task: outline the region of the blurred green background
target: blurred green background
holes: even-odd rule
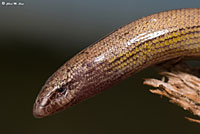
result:
[[[177,106],[168,102],[165,98],[161,99],[159,96],[151,94],[148,90],[149,87],[143,85],[143,78],[153,77],[157,76],[153,68],[149,68],[118,84],[99,95],[83,102],[58,114],[48,117],[40,119],[35,119],[32,115],[32,107],[39,90],[50,75],[67,60],[84,48],[100,38],[121,26],[139,18],[161,11],[180,8],[196,8],[200,7],[200,0],[102,0],[49,0],[45,1],[33,0],[21,0],[26,4],[23,6],[4,6],[0,5],[0,56],[1,60],[0,65],[1,82],[0,99],[1,110],[0,111],[0,133],[31,134],[42,134],[46,133],[51,134],[110,134],[135,133],[144,134],[148,133],[161,134],[178,133],[185,134],[199,132],[200,126],[194,123],[189,122],[182,117],[187,116],[193,117],[190,113],[185,111]]]

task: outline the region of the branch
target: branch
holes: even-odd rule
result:
[[[172,64],[172,62],[169,62],[163,63],[157,66],[161,69],[161,70],[159,74],[163,76],[161,80],[153,79],[154,78],[146,79],[145,79],[144,83],[145,85],[149,85],[154,87],[157,89],[150,89],[151,92],[158,95],[165,96],[170,99],[170,102],[177,104],[183,108],[185,110],[187,110],[191,112],[195,115],[200,116],[200,78],[197,76],[200,76],[200,68],[198,68],[192,67],[187,64],[186,63],[181,61],[182,62],[176,62],[176,64]],[[190,121],[200,123],[200,120],[193,119],[188,117],[185,118],[189,120]]]

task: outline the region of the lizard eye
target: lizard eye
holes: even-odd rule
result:
[[[62,88],[58,88],[57,91],[57,92],[62,93],[66,92],[66,88],[60,87]]]

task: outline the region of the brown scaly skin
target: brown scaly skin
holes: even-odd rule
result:
[[[121,80],[126,78],[139,71],[151,65],[167,60],[173,59],[179,57],[196,57],[200,56],[200,9],[182,9],[163,12],[155,14],[142,18],[120,28],[106,37],[88,47],[79,53],[67,62],[50,77],[45,84],[39,94],[35,102],[33,110],[34,116],[39,118],[47,116],[80,102],[101,92]]]

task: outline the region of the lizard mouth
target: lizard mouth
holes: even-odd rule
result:
[[[56,101],[52,101],[47,97],[37,97],[37,98],[33,106],[33,116],[36,118],[42,118],[53,114],[59,111],[61,111],[67,107],[68,105],[64,103],[66,102],[65,98],[62,97],[60,98]]]
[[[34,117],[39,118],[45,117],[45,116],[49,115],[49,112],[47,110],[47,105],[51,102],[47,99],[43,98],[38,99],[40,98],[37,98],[35,103],[34,104],[33,109],[33,113]]]
[[[42,106],[37,106],[37,104],[34,104],[33,112],[33,116],[36,118],[40,118],[45,117],[45,114],[43,113],[45,113]]]

